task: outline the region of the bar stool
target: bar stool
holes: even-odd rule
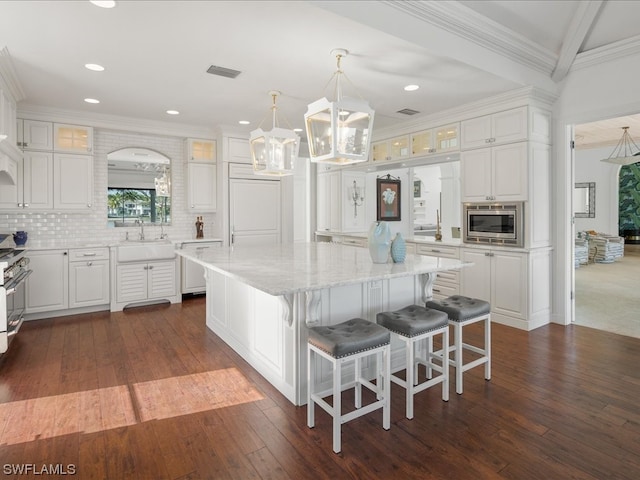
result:
[[[454,354],[454,359],[448,362],[455,367],[456,375],[456,393],[463,394],[463,372],[483,364],[485,365],[485,380],[491,380],[491,331],[490,304],[482,300],[458,295],[454,295],[438,301],[434,300],[426,302],[426,307],[444,312],[448,315],[449,323],[454,329],[454,345],[449,348]],[[476,346],[463,342],[463,327],[484,320],[484,349]],[[469,350],[481,356],[480,357],[464,364],[463,355],[463,349]]]
[[[317,404],[333,418],[333,451],[338,454],[341,450],[341,425],[375,410],[383,408],[383,428],[388,431],[390,427],[390,335],[388,330],[376,324],[360,318],[355,318],[336,325],[311,327],[308,331],[307,366],[307,423],[309,428],[313,428],[315,423],[314,414],[314,405]],[[316,392],[316,366],[315,362],[317,357],[325,359],[332,363],[333,385],[331,390]],[[376,385],[362,376],[361,359],[371,356],[376,360]],[[355,410],[342,415],[341,392],[350,388],[355,388]],[[342,384],[342,368],[346,362],[355,362],[354,381]],[[376,400],[363,407],[361,386],[364,386],[376,394]],[[323,399],[329,395],[333,397],[331,405]]]
[[[412,419],[414,415],[414,395],[437,384],[442,382],[442,399],[447,402],[449,398],[449,365],[447,361],[449,353],[449,337],[448,316],[444,312],[415,305],[410,305],[396,311],[377,313],[376,319],[378,324],[383,326],[392,332],[396,337],[405,343],[406,361],[406,373],[405,380],[391,373],[391,381],[406,389],[406,419]],[[437,335],[442,335],[442,349],[437,352],[433,352],[433,338]],[[419,383],[418,364],[423,364],[427,369],[425,382]],[[432,369],[441,373],[432,379]]]

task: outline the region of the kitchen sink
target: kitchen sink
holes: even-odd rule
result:
[[[139,240],[135,241],[128,241],[116,247],[117,253],[117,262],[148,261],[170,259],[175,257],[175,248],[173,244],[167,240]]]

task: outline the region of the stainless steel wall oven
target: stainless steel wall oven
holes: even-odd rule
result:
[[[524,202],[513,202],[504,204],[490,203],[464,203],[464,243],[482,243],[520,247],[524,247]]]

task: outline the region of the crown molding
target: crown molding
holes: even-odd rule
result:
[[[11,56],[7,47],[6,46],[0,50],[0,76],[3,80],[12,96],[14,101],[18,102],[22,100],[26,97],[20,81],[17,75]]]
[[[558,96],[532,86],[526,86],[462,105],[413,120],[405,121],[389,127],[375,130],[372,139],[377,140],[389,138],[409,132],[415,132],[454,123],[499,111],[526,105],[530,105],[551,111],[552,107]]]
[[[179,124],[170,122],[162,122],[119,116],[95,113],[88,114],[84,112],[46,107],[21,103],[18,107],[18,117],[36,120],[83,125],[119,131],[132,132],[177,137],[214,138],[214,128],[205,128],[200,126]]]
[[[640,35],[628,39],[622,40],[578,54],[571,67],[570,72],[602,64],[615,59],[626,57],[631,55],[640,54]]]
[[[471,9],[455,1],[440,2],[419,0],[393,1],[388,0],[384,3],[452,34],[474,43],[481,47],[494,52],[512,61],[526,66],[544,74],[550,76],[557,64],[557,55],[551,51],[529,40],[525,37],[477,13]]]

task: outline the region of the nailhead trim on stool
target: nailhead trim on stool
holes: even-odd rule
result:
[[[414,395],[438,383],[442,383],[442,399],[447,402],[449,398],[448,350],[449,336],[448,317],[446,313],[434,309],[430,309],[417,305],[410,305],[396,311],[382,312],[376,315],[377,323],[394,333],[398,339],[405,343],[406,361],[406,371],[405,380],[391,373],[391,381],[405,388],[406,394],[406,417],[411,420],[414,415]],[[442,335],[443,348],[437,352],[433,352],[433,339],[434,335]],[[420,384],[418,376],[418,364],[423,364],[427,369],[427,380]],[[432,379],[432,370],[435,370],[441,374]],[[425,343],[422,350],[415,351],[421,343]],[[436,359],[440,364],[432,362]]]
[[[336,325],[308,328],[307,360],[307,424],[311,429],[315,424],[315,403],[333,417],[333,451],[338,454],[341,450],[341,425],[349,421],[381,408],[383,412],[383,428],[388,431],[390,427],[390,334],[388,330],[376,324],[360,318],[355,318]],[[343,389],[342,380],[342,364],[353,361],[355,365],[355,380],[345,385],[344,389],[355,387],[355,410],[342,415],[341,393]],[[319,356],[331,362],[333,370],[332,390],[316,393],[316,359]],[[376,362],[376,384],[361,376],[361,359],[374,355]],[[376,394],[376,401],[363,407],[361,389],[362,385]],[[323,399],[332,394],[332,406]]]
[[[450,324],[454,329],[454,345],[449,348],[454,354],[454,359],[448,362],[456,368],[456,393],[463,394],[463,373],[472,368],[484,364],[485,368],[485,380],[491,380],[491,331],[490,304],[482,300],[459,295],[454,295],[438,301],[434,300],[426,302],[426,307],[442,311],[448,315]],[[484,349],[462,341],[463,327],[484,320]],[[463,360],[463,352],[464,348],[481,356],[465,364]]]

